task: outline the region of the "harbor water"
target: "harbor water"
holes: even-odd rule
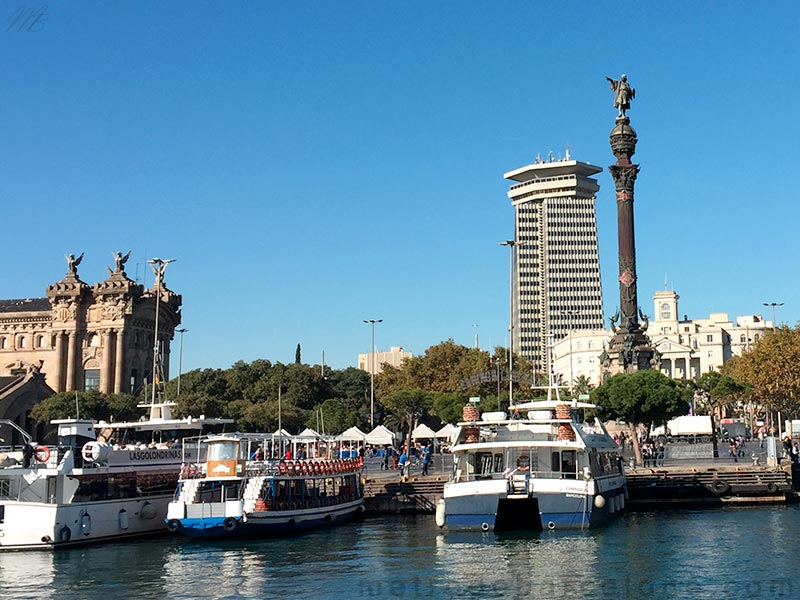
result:
[[[74,600],[119,598],[130,599],[348,598],[461,599],[502,597],[643,599],[796,598],[798,594],[796,542],[800,528],[800,509],[794,506],[627,514],[607,527],[589,532],[498,535],[491,533],[444,533],[435,527],[432,515],[372,517],[356,523],[293,537],[262,541],[202,542],[169,536],[138,541],[49,552],[14,552],[0,554],[0,587],[3,599]]]

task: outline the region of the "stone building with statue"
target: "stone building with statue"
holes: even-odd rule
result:
[[[46,287],[46,298],[0,300],[0,382],[15,390],[15,401],[4,402],[3,389],[0,389],[0,418],[9,418],[24,426],[24,417],[42,397],[44,386],[55,392],[97,390],[101,392],[138,394],[145,383],[152,381],[156,307],[159,307],[158,344],[164,379],[168,378],[170,343],[181,320],[181,296],[168,289],[163,280],[164,269],[159,264],[153,286],[148,289],[128,277],[124,268],[129,254],[115,253],[115,269],[108,267],[108,277],[90,286],[79,278],[77,270],[83,256],[67,255],[68,270],[63,279]],[[29,397],[18,392],[23,379],[33,381]]]

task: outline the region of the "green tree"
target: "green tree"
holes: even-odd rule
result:
[[[663,422],[687,412],[686,399],[675,381],[655,370],[643,370],[630,373],[623,373],[615,375],[608,379],[591,393],[592,402],[603,407],[603,418],[620,419],[626,421],[633,429],[632,434],[636,463],[642,465],[641,450],[636,433],[638,426]]]
[[[84,392],[64,392],[55,394],[47,398],[32,408],[31,417],[37,424],[45,424],[54,419],[77,418],[93,420],[118,421],[137,420],[143,413],[142,409],[137,407],[138,401],[135,397],[125,394],[103,394],[98,391],[86,391]]]
[[[729,376],[740,384],[749,386],[754,400],[772,410],[795,414],[800,410],[800,326],[793,328],[784,326],[769,333],[756,343],[754,347],[731,359],[723,366],[722,373]]]
[[[432,407],[432,402],[431,395],[423,390],[417,388],[415,389],[404,389],[396,391],[392,395],[385,399],[385,404],[390,411],[402,419],[408,427],[407,432],[406,444],[410,449],[410,436],[419,418]]]
[[[302,363],[301,356],[301,347],[300,343],[298,343],[296,348],[295,357],[295,364],[299,364],[298,365]]]
[[[587,376],[582,374],[575,378],[572,387],[572,394],[576,396],[584,394],[589,395],[594,387],[590,380]]]

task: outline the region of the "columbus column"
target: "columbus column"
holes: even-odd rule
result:
[[[611,320],[611,327],[614,334],[607,348],[600,357],[606,375],[658,367],[661,359],[652,346],[646,334],[648,322],[638,305],[634,226],[634,187],[640,166],[631,162],[637,142],[637,134],[630,124],[630,120],[626,113],[635,94],[635,90],[628,84],[626,75],[622,75],[619,81],[607,78],[614,93],[614,106],[619,112],[610,135],[610,144],[617,161],[608,168],[615,182],[617,208],[619,273],[619,289],[620,293],[619,308]]]

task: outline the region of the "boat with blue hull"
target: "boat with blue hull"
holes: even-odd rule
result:
[[[452,436],[453,470],[436,510],[436,524],[451,530],[477,530],[488,531],[584,529],[600,525],[618,516],[624,508],[628,492],[623,464],[616,443],[596,416],[586,420],[587,411],[596,415],[600,408],[590,403],[560,399],[560,387],[555,383],[551,371],[546,400],[513,404],[513,400],[508,412],[480,412],[478,402],[471,402],[464,407],[461,422]]]
[[[452,451],[454,455],[454,471],[444,489],[443,498],[437,507],[437,524],[448,529],[503,530],[534,529],[584,529],[597,526],[617,516],[624,509],[627,490],[624,469],[616,444],[597,418],[590,423],[583,419],[584,410],[597,408],[589,403],[547,400],[516,405],[511,419],[503,412],[479,414],[476,406],[464,407],[466,421],[459,423]],[[526,417],[516,417],[516,411],[527,411]]]
[[[359,459],[312,459],[264,458],[279,448],[273,434],[232,434],[205,437],[196,444],[186,444],[206,456],[202,462],[199,456],[185,458],[174,499],[168,506],[166,524],[171,531],[192,537],[213,538],[258,538],[298,533],[307,529],[330,526],[354,519],[364,513],[363,461]]]

